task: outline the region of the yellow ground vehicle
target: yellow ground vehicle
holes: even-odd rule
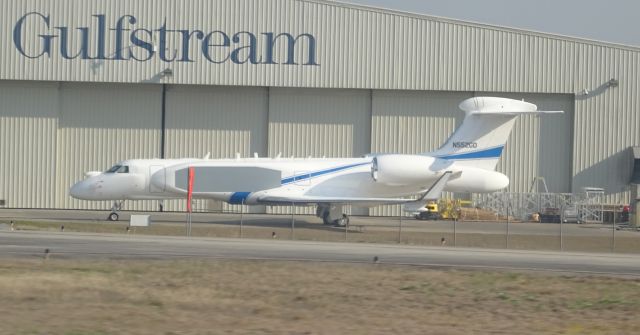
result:
[[[461,208],[467,208],[472,206],[472,202],[467,200],[462,200],[458,199],[452,200],[447,200],[443,199],[438,202],[434,201],[429,201],[425,206],[426,211],[422,211],[415,214],[414,217],[421,220],[450,220],[459,219]]]
[[[421,211],[414,215],[415,218],[421,220],[438,220],[442,219],[442,215],[440,213],[438,209],[439,207],[438,203],[434,201],[429,201],[425,206],[426,211]]]

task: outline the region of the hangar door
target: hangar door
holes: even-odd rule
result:
[[[187,85],[169,85],[166,92],[166,158],[204,157],[209,152],[211,158],[234,158],[238,153],[243,157],[249,157],[256,153],[263,158],[267,153],[267,89],[258,87],[193,86]],[[205,200],[197,200],[194,204],[194,210],[207,210],[240,211],[239,205],[235,205]],[[165,202],[167,210],[185,210],[186,203],[183,199]],[[259,206],[246,207],[244,211],[265,211]]]
[[[358,157],[368,153],[370,147],[371,99],[370,90],[318,89],[286,88],[271,88],[269,98],[269,117],[268,150],[269,156],[273,157],[281,153],[284,158],[292,156],[299,157]],[[276,213],[289,213],[290,209],[283,207],[272,207],[269,212]],[[312,208],[302,209],[298,208],[297,213],[314,213]],[[367,214],[361,210],[352,214]]]
[[[563,110],[564,114],[555,114],[540,116],[523,116],[518,118],[498,165],[497,170],[507,175],[510,179],[509,192],[528,192],[536,177],[543,177],[550,193],[570,193],[572,182],[572,154],[574,101],[572,95],[560,94],[504,93],[477,93],[478,96],[496,96],[527,101],[537,105],[538,110],[556,111]],[[543,192],[541,185],[539,192]]]
[[[373,109],[371,143],[371,153],[399,153],[412,154],[429,152],[440,147],[460,123],[464,117],[464,113],[458,109],[459,103],[465,99],[474,96],[469,92],[402,91],[373,91]],[[380,216],[396,216],[400,214],[400,209],[398,205],[372,207],[369,215]]]
[[[7,81],[2,80],[0,84],[0,207],[21,208],[55,208],[56,152],[56,132],[58,121],[58,83]]]
[[[75,182],[84,178],[84,173],[88,171],[104,171],[120,160],[135,158],[154,158],[159,156],[160,120],[161,92],[158,85],[110,84],[103,83],[62,83],[60,87],[60,117],[57,141],[57,194],[57,208],[91,209],[110,209],[113,203],[106,201],[89,201],[73,199],[68,194],[70,186]],[[153,210],[157,208],[151,201],[130,201],[125,203],[125,210]]]

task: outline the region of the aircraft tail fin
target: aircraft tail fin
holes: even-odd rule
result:
[[[427,155],[454,161],[459,165],[470,166],[491,170],[495,170],[498,161],[518,116],[526,114],[561,113],[563,111],[538,111],[536,105],[527,102],[505,98],[489,97],[475,97],[464,100],[458,107],[466,113],[462,124],[439,149]]]

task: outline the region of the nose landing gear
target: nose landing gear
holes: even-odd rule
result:
[[[114,201],[111,209],[111,213],[108,215],[107,220],[110,221],[118,221],[119,219],[119,214],[116,212],[120,211],[124,202],[124,200],[122,201]]]

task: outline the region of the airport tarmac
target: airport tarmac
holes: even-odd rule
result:
[[[12,257],[44,257],[45,249],[49,249],[50,257],[63,258],[138,259],[214,258],[225,259],[245,259],[262,260],[372,263],[376,260],[382,264],[401,264],[440,268],[559,272],[606,275],[640,277],[640,258],[635,255],[613,254],[548,252],[461,248],[425,247],[398,245],[270,240],[170,237],[164,236],[143,236],[31,231],[5,231],[0,231],[0,255]]]
[[[456,222],[456,230],[461,233],[482,234],[504,234],[508,228],[510,234],[549,236],[558,236],[561,227],[566,236],[601,237],[608,238],[611,234],[612,224],[564,224],[544,223],[520,222],[509,222],[508,227],[506,221],[492,222],[469,222]],[[107,222],[108,211],[54,210],[42,210],[0,209],[0,220],[34,220],[82,222]],[[452,221],[422,221],[405,216],[402,220],[402,232],[449,233],[454,229]],[[375,217],[351,216],[351,226],[378,231],[396,231],[400,223],[399,217]],[[291,215],[244,214],[242,218],[245,226],[288,228],[291,224]],[[219,224],[226,225],[238,225],[241,217],[238,213],[193,213],[192,218],[193,225]],[[120,215],[120,222],[127,222],[132,214],[149,214],[153,223],[162,224],[184,223],[186,219],[186,213],[170,212],[136,212],[122,211]],[[306,226],[323,227],[320,219],[310,215],[294,215],[295,226],[301,228]],[[640,243],[640,231],[620,230],[615,233],[621,237],[637,238]]]

